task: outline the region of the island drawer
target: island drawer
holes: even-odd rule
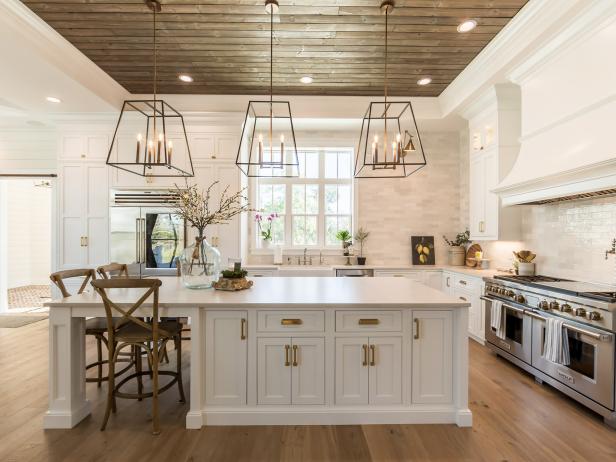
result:
[[[325,324],[324,315],[324,311],[257,311],[257,332],[287,332],[291,331],[298,332],[323,332]]]
[[[392,332],[400,332],[402,329],[402,315],[401,311],[336,311],[336,332],[358,332],[369,331]]]
[[[453,274],[453,284],[454,288],[459,288],[467,291],[474,292],[478,289],[481,282],[480,280],[474,277],[460,274]]]

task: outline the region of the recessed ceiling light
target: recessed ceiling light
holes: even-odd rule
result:
[[[419,79],[417,82],[418,85],[424,86],[430,84],[432,81],[433,80],[429,77],[426,77]]]
[[[300,82],[304,84],[310,84],[313,82],[313,78],[310,76],[303,76],[302,78],[301,76]]]
[[[470,31],[474,29],[477,25],[477,21],[471,19],[470,20],[466,20],[457,26],[457,31],[461,33],[465,33]]]
[[[194,81],[193,77],[187,74],[181,74],[177,77],[183,82],[190,83]]]
[[[51,96],[47,96],[46,99],[48,102],[55,103],[59,103],[62,101],[59,98]]]

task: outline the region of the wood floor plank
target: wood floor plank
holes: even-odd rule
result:
[[[361,462],[428,461],[487,461],[581,461],[604,462],[616,460],[616,432],[603,425],[600,417],[549,386],[536,384],[533,377],[474,342],[470,341],[470,407],[473,412],[473,428],[459,428],[454,425],[285,426],[206,427],[200,430],[185,430],[184,425],[188,404],[180,404],[176,387],[161,395],[160,406],[162,433],[158,438],[151,435],[151,401],[118,400],[118,413],[112,416],[105,432],[99,431],[105,404],[105,387],[98,389],[94,383],[87,383],[86,392],[93,408],[92,415],[71,430],[42,430],[42,418],[47,406],[48,325],[46,321],[14,329],[0,329],[0,461],[63,461],[129,461],[302,462],[357,461]],[[185,389],[189,390],[189,341],[183,351]],[[93,341],[87,341],[87,359],[92,360],[95,354]]]

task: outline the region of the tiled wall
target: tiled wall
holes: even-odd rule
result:
[[[359,180],[358,201],[358,224],[372,232],[365,246],[365,253],[370,264],[407,265],[411,263],[411,246],[410,239],[412,235],[429,235],[435,237],[436,264],[447,264],[447,247],[442,238],[443,233],[450,238],[463,229],[461,215],[461,185],[460,138],[457,132],[427,132],[421,135],[427,157],[427,166],[407,178],[382,180],[370,179]]]
[[[616,197],[580,201],[564,202],[550,205],[538,206],[524,206],[523,219],[524,245],[538,255],[536,259],[537,273],[592,282],[616,284],[616,256],[610,256],[605,260],[605,252],[611,245],[611,240],[616,237]]]

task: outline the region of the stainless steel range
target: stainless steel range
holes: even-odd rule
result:
[[[482,298],[486,303],[486,323],[485,328],[487,344],[493,351],[534,375],[538,381],[544,381],[602,415],[607,425],[616,428],[616,378],[615,374],[616,342],[616,288],[542,276],[519,276],[508,275],[485,279],[485,292]],[[562,318],[567,331],[570,356],[570,363],[565,366],[543,358],[546,320],[552,317]],[[491,304],[496,300],[502,301],[504,329],[499,337],[491,325]]]

